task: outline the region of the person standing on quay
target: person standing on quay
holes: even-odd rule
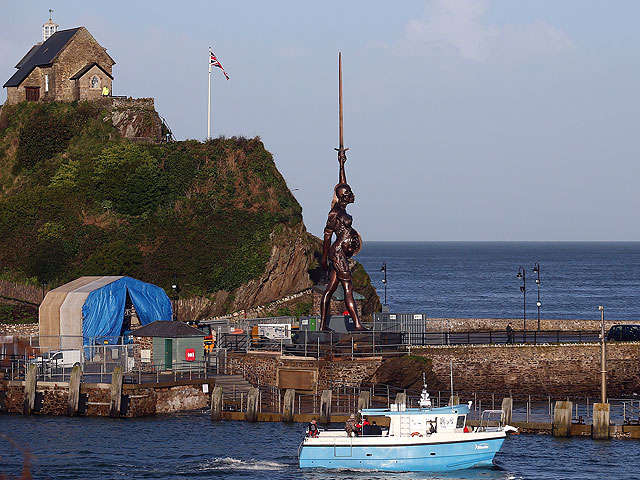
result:
[[[507,343],[510,344],[514,343],[514,331],[511,323],[509,323],[506,329],[507,339]]]

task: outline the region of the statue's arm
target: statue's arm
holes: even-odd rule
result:
[[[322,259],[322,268],[325,270],[329,270],[328,261],[328,254],[333,234],[335,227],[335,222],[337,217],[336,212],[333,210],[329,212],[327,223],[324,230],[323,248]]]
[[[338,156],[338,160],[340,165],[339,174],[339,183],[344,184],[348,183],[347,182],[344,164],[345,164],[346,160],[346,154],[345,150],[339,150]]]
[[[325,228],[323,245],[322,262],[322,268],[325,270],[329,270],[328,259],[328,253],[331,241],[333,231],[327,231]]]

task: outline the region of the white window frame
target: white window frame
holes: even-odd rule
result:
[[[48,92],[49,90],[49,75],[47,74],[45,74],[45,92]]]

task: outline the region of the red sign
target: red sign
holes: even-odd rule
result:
[[[185,357],[186,361],[195,361],[195,349],[186,349],[185,352]]]

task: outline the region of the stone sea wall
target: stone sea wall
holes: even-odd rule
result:
[[[382,357],[371,357],[352,360],[348,359],[320,360],[297,357],[288,357],[282,356],[278,353],[257,353],[253,354],[230,354],[227,360],[227,374],[240,374],[252,384],[257,384],[258,378],[261,385],[278,385],[278,369],[298,369],[316,372],[315,376],[317,380],[315,386],[316,391],[338,387],[358,386],[362,382],[367,380],[375,372],[382,362]]]
[[[450,373],[450,362],[453,362],[454,387],[456,391],[498,393],[518,395],[547,396],[589,396],[596,397],[600,395],[600,344],[585,344],[535,345],[457,346],[429,347],[412,349],[412,354],[431,358],[434,373],[447,385]],[[640,343],[623,343],[609,342],[607,346],[607,388],[609,397],[631,396],[640,393]]]

